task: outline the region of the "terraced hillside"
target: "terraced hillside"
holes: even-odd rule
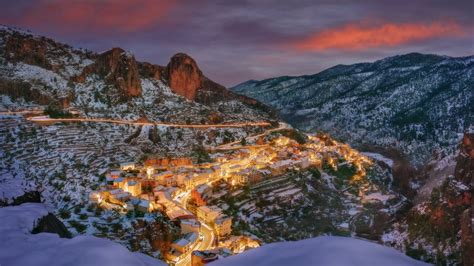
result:
[[[50,203],[60,207],[82,201],[86,198],[93,182],[97,180],[106,170],[120,162],[139,160],[145,154],[172,155],[178,156],[193,155],[193,148],[202,145],[214,145],[221,144],[225,141],[237,140],[248,134],[259,132],[260,128],[195,129],[121,125],[102,123],[65,123],[46,126],[42,126],[26,120],[23,116],[9,115],[0,115],[0,138],[2,159],[1,180],[2,188],[6,188],[10,182],[13,186],[21,183],[21,188],[41,189],[44,198]],[[18,196],[22,191],[10,191]],[[5,193],[9,193],[8,189],[1,189]],[[64,201],[63,197],[67,197],[69,201]],[[8,194],[4,198],[11,198]]]
[[[320,140],[323,145],[306,151],[322,158],[322,164],[308,169],[300,169],[289,164],[284,172],[276,173],[266,169],[268,176],[244,186],[230,186],[225,183],[214,184],[212,191],[207,200],[210,204],[218,206],[233,218],[234,223],[233,228],[236,234],[252,234],[267,242],[302,239],[323,234],[352,235],[377,240],[390,225],[397,211],[405,205],[407,199],[392,190],[391,170],[382,162],[365,165],[360,165],[343,154],[353,154],[357,158],[356,152],[339,143],[326,138],[326,142]],[[289,162],[281,159],[280,163]],[[300,149],[305,150],[304,143]],[[292,151],[298,155],[297,150]],[[280,151],[280,156],[285,153]]]

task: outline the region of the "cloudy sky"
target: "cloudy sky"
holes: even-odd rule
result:
[[[283,75],[313,74],[337,64],[348,64],[365,61],[373,61],[384,57],[412,52],[433,53],[454,56],[474,55],[474,0],[400,0],[394,1],[376,0],[354,1],[318,0],[272,1],[268,0],[248,1],[228,0],[214,1],[178,0],[174,1],[166,0],[23,0],[7,1],[1,0],[0,23],[25,29],[80,47],[99,52],[115,47],[121,47],[134,53],[137,59],[162,65],[166,65],[170,57],[177,52],[185,52],[195,58],[206,76],[224,85],[231,86],[249,79],[261,79]]]

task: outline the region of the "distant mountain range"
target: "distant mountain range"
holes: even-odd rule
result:
[[[308,131],[321,131],[330,133],[334,137],[347,141],[356,147],[363,148],[367,145],[388,148],[396,148],[408,156],[414,164],[420,164],[426,162],[435,150],[451,152],[455,150],[459,140],[459,135],[474,122],[474,56],[462,57],[458,58],[426,54],[413,53],[387,58],[371,63],[362,63],[351,65],[338,65],[316,74],[293,77],[287,76],[272,78],[260,81],[252,80],[240,84],[232,88],[233,91],[256,99],[279,110],[282,118],[296,127]]]

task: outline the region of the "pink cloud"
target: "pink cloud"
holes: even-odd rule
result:
[[[363,26],[353,23],[338,27],[331,28],[318,32],[300,40],[291,43],[290,46],[298,51],[314,51],[337,50],[366,50],[371,48],[384,47],[393,47],[408,43],[441,37],[446,37],[461,36],[465,34],[462,28],[457,24],[453,22],[434,22],[429,24],[413,23],[403,23],[399,24],[391,23],[386,23],[374,26]]]

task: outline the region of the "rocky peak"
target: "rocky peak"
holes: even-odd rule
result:
[[[186,54],[182,53],[178,53],[172,57],[165,70],[165,74],[164,76],[167,80],[170,87],[175,93],[184,97],[190,100],[195,100],[198,90],[202,87],[201,84],[202,78],[203,76],[194,59]]]
[[[137,62],[133,56],[120,48],[114,48],[99,55],[94,63],[84,68],[83,73],[74,79],[78,82],[84,82],[87,76],[91,74],[96,74],[102,77],[104,77],[107,83],[114,85],[119,92],[123,99],[127,99],[131,97],[140,96],[141,94],[141,85]]]
[[[223,86],[215,82],[204,76],[194,59],[184,53],[178,53],[172,57],[169,63],[165,69],[163,77],[173,91],[177,94],[183,96],[188,99],[207,105],[211,105],[217,102],[224,101],[230,101],[234,100],[239,101],[250,107],[258,109],[271,114],[272,116],[276,116],[274,110],[254,99],[234,93]]]

